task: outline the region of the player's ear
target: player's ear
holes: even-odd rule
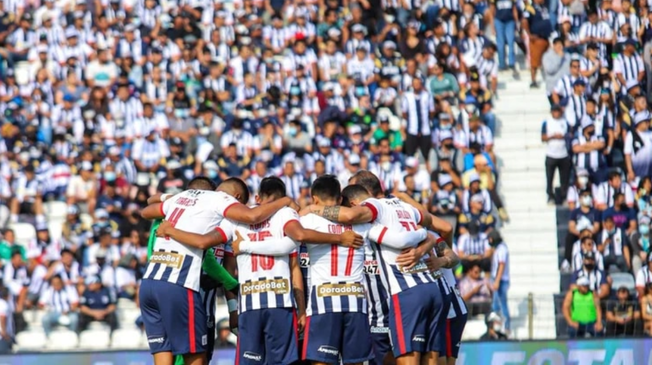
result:
[[[311,196],[312,200],[312,204],[318,205],[322,202],[321,201],[318,196]]]
[[[259,205],[261,204],[261,200],[260,195],[256,194],[255,197],[255,202],[258,206]]]

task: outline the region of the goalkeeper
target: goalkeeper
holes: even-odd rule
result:
[[[213,351],[213,345],[215,337],[215,306],[216,290],[219,286],[223,286],[228,292],[229,301],[234,300],[237,296],[238,282],[217,260],[215,253],[215,249],[212,248],[206,251],[202,265],[203,272],[200,283],[203,302],[206,307],[209,329],[208,334],[207,359],[207,363],[210,363]],[[156,237],[156,231],[163,220],[158,219],[153,222],[150,232],[148,244],[148,260],[152,253]],[[182,355],[175,356],[175,365],[184,365],[184,360]],[[232,313],[231,308],[228,310]]]

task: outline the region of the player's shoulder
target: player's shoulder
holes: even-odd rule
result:
[[[363,236],[365,238],[369,231],[372,227],[372,224],[368,223],[363,223],[361,224],[357,224],[352,226],[352,230],[357,233]]]

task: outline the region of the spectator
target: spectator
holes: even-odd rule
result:
[[[573,257],[571,265],[571,269],[574,271],[581,270],[583,266],[585,253],[591,252],[595,255],[596,269],[604,271],[604,259],[593,239],[591,234],[589,230],[585,230],[580,233],[584,236],[580,238],[580,243],[579,247],[573,249]],[[588,232],[586,236],[584,232]]]
[[[639,296],[640,300],[641,316],[643,321],[644,331],[645,334],[648,335],[652,334],[652,283],[647,283],[645,287],[644,295]]]
[[[480,338],[481,341],[498,341],[507,340],[507,335],[502,332],[503,328],[502,324],[502,320],[498,314],[492,312],[486,316],[485,322],[487,326],[487,332],[482,336]]]
[[[492,299],[492,286],[487,276],[482,277],[482,271],[480,265],[477,263],[471,263],[469,268],[459,284],[460,292],[467,306],[469,312],[471,316],[476,316],[480,314],[487,314],[491,311]]]
[[[627,180],[630,182],[634,181],[637,176],[650,176],[652,173],[652,159],[649,157],[652,156],[652,131],[649,130],[650,126],[650,115],[648,111],[638,113],[634,117],[634,129],[627,132],[624,144],[625,163],[627,171]]]
[[[5,354],[11,352],[14,343],[15,329],[13,323],[13,313],[12,306],[10,302],[10,291],[5,287],[0,287],[0,353]]]
[[[639,299],[640,298],[644,297],[646,288],[648,285],[652,283],[652,267],[649,262],[652,262],[652,256],[648,252],[646,265],[642,267],[637,271],[635,279],[635,284]]]
[[[412,87],[411,91],[406,92],[402,101],[402,108],[403,118],[408,121],[405,131],[406,137],[404,149],[405,156],[414,156],[418,148],[421,152],[424,159],[428,159],[431,146],[430,138],[431,134],[431,120],[434,116],[435,111],[434,104],[429,94],[423,87],[422,80],[416,77],[412,83]]]
[[[515,23],[518,18],[517,4],[511,0],[498,0],[493,3],[494,23],[497,41],[499,66],[501,70],[512,69],[515,73],[515,54],[514,49]],[[508,49],[508,61],[506,65],[505,60],[505,48],[506,44]]]
[[[479,194],[471,196],[470,205],[470,210],[461,214],[458,219],[459,231],[462,234],[468,232],[468,227],[471,222],[478,222],[481,232],[488,234],[495,228],[495,217],[490,213],[486,213],[483,209],[484,205],[483,196]]]
[[[572,142],[572,151],[576,156],[575,167],[588,170],[593,181],[599,183],[603,181],[603,173],[606,163],[602,150],[605,146],[605,141],[603,137],[595,135],[595,127],[593,123],[590,119],[583,119],[577,135]]]
[[[568,152],[567,143],[567,139],[570,134],[570,127],[567,121],[563,116],[561,106],[556,104],[551,107],[551,112],[552,118],[543,122],[541,140],[547,144],[546,159],[545,163],[546,167],[546,176],[547,182],[546,189],[549,204],[556,204],[556,199],[553,190],[553,181],[555,170],[557,170],[559,176],[561,188],[561,195],[566,196],[568,189],[568,183],[570,178],[571,164],[571,158]]]
[[[3,272],[3,285],[9,290],[13,315],[13,320],[16,333],[20,332],[25,329],[26,325],[23,315],[23,310],[25,307],[30,279],[21,252],[17,250],[13,250],[11,254],[9,262],[4,265]]]
[[[600,270],[596,267],[596,263],[595,254],[591,251],[583,253],[583,267],[573,273],[572,280],[573,283],[577,283],[579,278],[587,278],[590,290],[596,294],[599,299],[606,299],[610,293],[610,288],[607,280],[607,276],[604,271]],[[571,285],[571,291],[577,287],[572,284]]]
[[[15,234],[12,229],[6,228],[2,235],[2,239],[0,242],[0,259],[6,261],[10,261],[14,251],[19,251],[24,262],[27,260],[27,253],[25,247],[21,245],[16,244],[15,239]]]
[[[90,276],[85,280],[86,290],[81,294],[80,305],[79,331],[84,331],[90,322],[97,321],[108,323],[111,331],[117,329],[116,302],[115,294],[110,289],[103,287],[100,277],[94,276]]]
[[[608,303],[606,314],[606,319],[607,323],[606,328],[606,336],[632,336],[639,332],[639,328],[642,324],[641,317],[641,313],[639,305],[636,301],[631,300],[629,290],[625,287],[620,287],[617,291],[617,300]]]
[[[577,286],[567,292],[563,304],[563,314],[568,326],[568,333],[570,338],[581,338],[589,335],[593,337],[600,336],[603,330],[602,317],[602,313],[600,305],[600,298],[590,287],[589,279],[586,277],[580,277],[575,282]]]
[[[545,76],[546,90],[551,105],[559,104],[559,101],[555,103],[552,97],[556,87],[565,75],[569,74],[571,57],[564,49],[564,39],[557,37],[553,39],[552,46],[544,54],[542,60],[542,68]]]
[[[602,183],[598,187],[598,193],[595,198],[596,208],[600,210],[604,210],[614,206],[616,194],[619,193],[625,195],[625,202],[627,207],[634,207],[634,194],[631,187],[626,182],[622,181],[620,170],[614,170],[608,174],[608,180]]]
[[[49,279],[49,287],[45,289],[39,300],[39,307],[47,312],[42,319],[42,323],[46,336],[49,337],[53,325],[60,325],[66,327],[72,331],[77,331],[78,316],[77,311],[79,302],[79,298],[76,290],[73,286],[65,285],[60,276],[56,275]]]
[[[509,289],[510,281],[510,276],[509,255],[507,246],[498,231],[494,230],[488,233],[489,244],[493,250],[491,268],[493,298],[492,311],[496,313],[501,314],[504,319],[504,328],[508,333],[511,329],[511,320],[508,305],[507,293]]]
[[[612,216],[615,226],[625,232],[626,236],[629,237],[635,232],[636,232],[637,226],[636,212],[626,204],[625,194],[617,193],[614,196],[614,205],[603,212],[603,216]]]
[[[484,272],[489,272],[491,269],[491,263],[490,259],[493,251],[489,244],[488,238],[486,234],[480,231],[480,227],[479,222],[471,221],[468,225],[466,233],[460,235],[458,239],[458,248],[457,253],[461,260],[462,266],[465,273],[473,263],[478,263]]]
[[[538,88],[538,84],[536,81],[537,68],[541,67],[542,56],[549,46],[548,39],[553,30],[549,18],[548,9],[543,5],[545,0],[535,0],[533,3],[527,6],[523,15],[523,29],[528,36],[530,43],[529,48],[530,50],[531,88]]]
[[[121,258],[118,266],[115,270],[115,285],[118,291],[118,297],[121,298],[134,299],[137,289],[137,282],[139,279],[139,263],[137,257],[133,254],[127,254]]]
[[[650,245],[650,225],[651,221],[649,217],[643,215],[638,222],[638,230],[632,234],[631,239],[632,272],[636,274],[646,261],[647,263],[647,257],[652,247]]]
[[[589,190],[592,197],[598,195],[598,188],[590,180],[589,174],[587,170],[583,169],[576,169],[575,184],[570,186],[567,195],[567,201],[569,210],[572,211],[580,206],[580,198],[579,200],[580,194],[583,190]]]
[[[568,224],[568,233],[566,237],[565,248],[565,258],[570,261],[573,244],[579,239],[581,231],[587,228],[590,229],[592,234],[598,234],[600,227],[600,213],[591,207],[592,203],[591,191],[585,190],[580,193],[579,201],[581,205],[571,212]]]
[[[236,347],[230,338],[231,332],[228,319],[224,318],[217,322],[217,337],[214,345],[215,349],[232,349]]]
[[[97,194],[95,184],[96,182],[93,173],[93,165],[88,161],[84,161],[80,167],[80,174],[72,177],[68,186],[66,195],[67,195],[68,204],[74,204],[79,208],[82,213],[94,212],[96,203]]]
[[[605,212],[602,217],[603,221],[603,229],[598,235],[597,239],[599,243],[598,250],[603,254],[604,258],[605,270],[610,271],[611,266],[615,266],[622,272],[628,272],[631,268],[631,258],[630,254],[629,241],[623,229],[616,227],[613,215],[609,212]]]
[[[42,198],[43,190],[41,182],[37,178],[34,167],[32,163],[28,163],[23,170],[23,174],[15,182],[13,189],[15,195],[12,199],[10,204],[11,220],[13,223],[17,223],[19,214],[35,215],[40,222],[44,221],[42,202]]]

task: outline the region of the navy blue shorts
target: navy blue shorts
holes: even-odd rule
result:
[[[376,327],[372,327],[371,334],[372,346],[375,358],[369,361],[369,365],[383,365],[385,356],[392,350],[391,346],[391,342],[389,332],[389,328]]]
[[[438,338],[438,331],[442,315],[445,319],[448,314],[443,312],[443,300],[438,283],[429,283],[414,287],[391,296],[389,322],[393,353],[395,357],[415,352],[425,353],[438,351],[439,347]]]
[[[307,317],[304,333],[303,354],[302,359],[333,364],[339,364],[341,359],[343,364],[360,363],[374,358],[371,341],[368,315],[360,312],[342,312],[338,313],[331,313],[317,314]]]
[[[140,307],[150,350],[152,354],[163,352],[171,352],[175,355],[191,354],[205,352],[208,340],[207,331],[207,321],[206,312],[202,302],[200,293],[176,284],[163,281],[144,279],[141,284],[139,295]]]
[[[436,340],[438,344],[437,351],[438,353],[443,355],[446,351],[447,347],[447,338],[446,323],[448,314],[451,306],[452,300],[454,300],[454,294],[449,288],[449,292],[447,295],[446,293],[444,285],[440,279],[439,282],[439,286],[443,300],[443,315],[439,317],[439,322],[437,326],[438,330],[436,336]]]
[[[298,360],[298,337],[296,316],[293,308],[270,308],[257,310],[245,311],[239,315],[238,326],[238,337],[236,365],[259,364],[291,364]]]
[[[461,340],[464,328],[467,321],[467,314],[463,314],[451,319],[447,319],[446,324],[447,339],[446,348],[446,357],[451,358],[457,358],[460,350]]]

